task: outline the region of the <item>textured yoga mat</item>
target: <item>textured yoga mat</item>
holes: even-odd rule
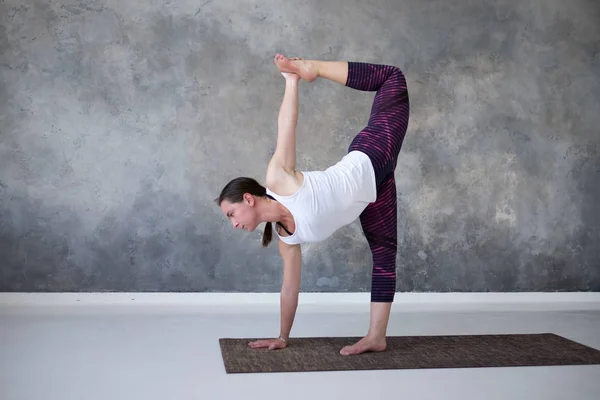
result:
[[[351,356],[343,356],[339,354],[340,348],[358,341],[359,337],[330,337],[292,338],[284,350],[250,349],[246,344],[255,338],[221,338],[219,341],[225,367],[227,373],[292,372],[394,369],[506,367],[576,365],[600,364],[600,351],[551,333],[535,334],[462,335],[434,336],[396,336],[387,338],[387,351],[378,353],[374,352]]]

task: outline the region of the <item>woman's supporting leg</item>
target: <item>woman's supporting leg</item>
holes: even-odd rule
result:
[[[369,205],[360,216],[360,222],[372,253],[371,310],[370,325],[366,336],[354,345],[343,348],[339,353],[346,355],[358,354],[367,351],[382,351],[386,349],[386,339],[388,322],[396,288],[397,221],[397,193],[394,173],[392,171],[377,188],[377,200]]]
[[[397,243],[397,191],[394,173],[391,172],[377,189],[377,200],[373,203],[369,204],[360,216],[360,222],[372,253],[373,262],[371,292],[371,302],[393,302],[396,288],[396,265]]]

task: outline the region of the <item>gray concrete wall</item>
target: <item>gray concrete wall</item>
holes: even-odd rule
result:
[[[399,213],[398,291],[511,291],[600,290],[600,3],[593,0],[458,1],[438,0],[305,1],[283,6],[277,1],[0,1],[0,291],[278,291],[282,273],[276,246],[261,249],[260,233],[235,232],[212,201],[228,180],[242,174],[262,179],[275,145],[277,115],[283,92],[283,79],[271,62],[275,52],[311,58],[396,64],[406,72],[412,103],[411,122],[397,169]],[[304,170],[323,169],[342,158],[352,138],[366,124],[373,94],[356,91],[325,81],[301,85],[297,167]],[[367,291],[370,285],[371,257],[357,221],[322,243],[304,247],[303,291]]]

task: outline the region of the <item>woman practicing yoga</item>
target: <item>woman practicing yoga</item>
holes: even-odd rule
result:
[[[262,245],[267,247],[272,235],[272,223],[276,223],[279,248],[283,261],[283,278],[280,301],[281,318],[279,338],[248,343],[251,348],[279,349],[286,347],[298,304],[301,263],[301,243],[323,241],[337,230],[359,218],[373,257],[370,317],[370,325],[366,336],[356,343],[339,350],[342,355],[356,354],[368,351],[384,351],[386,347],[386,332],[396,286],[397,223],[395,169],[409,120],[409,101],[405,77],[397,66],[355,62],[306,60],[290,58],[277,54],[273,60],[285,79],[285,90],[278,118],[278,129],[276,149],[267,169],[264,187],[252,178],[242,177],[231,180],[224,188],[216,201],[235,227],[253,232],[260,223],[266,222]],[[356,90],[376,92],[367,126],[358,133],[349,146],[348,152],[340,161],[323,171],[296,171],[295,133],[298,115],[298,86],[301,78],[311,83],[318,78],[324,78]]]

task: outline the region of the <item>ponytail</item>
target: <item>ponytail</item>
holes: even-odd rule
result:
[[[273,230],[271,222],[267,222],[265,226],[265,229],[263,235],[262,241],[262,245],[263,247],[267,247],[271,241],[272,239],[272,230]]]

